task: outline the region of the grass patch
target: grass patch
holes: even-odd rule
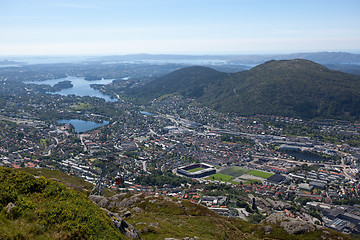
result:
[[[81,102],[76,105],[72,105],[71,108],[75,110],[89,110],[93,109],[93,106],[92,105],[88,103],[83,103]]]
[[[254,146],[255,144],[255,142],[251,139],[245,138],[240,136],[236,136],[224,134],[221,138],[222,141],[226,143],[235,143],[240,144],[246,146]]]
[[[218,173],[211,175],[207,178],[205,179],[211,180],[215,180],[220,181],[229,182],[234,179],[234,177],[227,175],[219,173]]]
[[[86,190],[90,191],[93,187],[93,184],[87,182],[80,178],[69,175],[64,173],[59,170],[52,170],[43,168],[37,169],[39,168],[21,168],[20,171],[23,171],[29,173],[33,175],[46,177],[62,183],[69,187],[74,187],[72,188],[78,189],[80,188],[86,191]]]
[[[249,172],[248,173],[248,174],[253,176],[260,177],[266,179],[273,175],[274,175],[274,174],[261,171],[257,170],[253,170]]]
[[[33,175],[46,177],[62,183],[68,187],[69,187],[86,195],[88,195],[92,189],[93,189],[94,185],[78,177],[69,175],[64,173],[59,170],[53,170],[42,168],[39,169],[35,168],[21,168],[20,171],[23,171],[29,173]],[[105,193],[107,197],[112,196],[116,194],[116,192],[106,187],[105,192]]]
[[[196,172],[201,170],[204,168],[199,167],[197,168],[193,168],[195,169],[186,170],[189,172]]]
[[[235,185],[239,185],[240,183],[241,182],[232,181],[228,181],[231,183]]]
[[[40,144],[44,146],[44,150],[45,149],[49,146],[50,140],[51,139],[45,138],[40,140]]]
[[[247,173],[251,171],[250,169],[240,167],[236,166],[231,166],[233,167],[230,167],[220,171],[220,173],[234,177],[235,177],[235,178]]]
[[[172,93],[170,94],[165,94],[159,97],[158,100],[162,100],[166,98],[171,97],[175,95],[180,95],[176,93]]]

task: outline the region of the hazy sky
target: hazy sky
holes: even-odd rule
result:
[[[0,0],[0,55],[43,55],[60,54],[101,55],[139,53],[215,54],[283,53],[317,51],[345,51],[360,52],[360,0],[354,0],[95,0]]]

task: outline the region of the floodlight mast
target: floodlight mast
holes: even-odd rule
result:
[[[98,159],[102,162],[101,173],[95,185],[90,194],[90,195],[94,195],[105,196],[105,188],[104,188],[106,176],[107,168],[107,164],[110,158],[111,157],[107,157],[105,158],[100,158]]]
[[[102,157],[97,160],[100,160],[102,162],[101,171],[101,173],[98,179],[97,180],[95,185],[90,194],[90,195],[94,195],[105,196],[105,182],[107,177],[108,169],[108,163],[114,163],[115,156],[111,153],[106,153],[106,157]],[[118,172],[116,177],[115,178],[115,184],[119,186],[119,185],[124,183],[124,174]]]

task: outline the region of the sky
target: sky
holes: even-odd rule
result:
[[[109,55],[142,53],[161,54],[264,54],[327,51],[343,51],[360,53],[360,0],[354,0],[163,0],[0,0],[0,56],[21,55]]]

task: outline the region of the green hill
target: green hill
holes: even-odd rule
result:
[[[131,96],[133,96],[135,101],[145,101],[160,97],[167,94],[171,94],[175,93],[180,94],[184,96],[195,98],[200,97],[204,94],[204,90],[208,85],[216,82],[227,77],[227,73],[223,73],[207,67],[199,67],[188,67],[177,70],[171,73],[157,79],[145,85],[140,88],[129,89],[128,94]]]
[[[249,115],[258,113],[269,114],[297,116],[304,118],[312,118],[316,117],[325,118],[331,117],[340,118],[345,118],[350,117],[359,118],[360,94],[360,77],[336,71],[330,70],[323,66],[307,60],[291,60],[287,61],[270,61],[256,67],[248,71],[235,74],[221,83],[223,87],[209,86],[207,94],[202,96],[201,101],[206,102],[213,105],[215,109],[222,111],[232,111]],[[216,94],[215,99],[209,96]],[[221,93],[218,92],[220,87]]]
[[[132,89],[128,94],[137,100],[148,101],[166,94],[180,94],[187,97],[193,97],[205,105],[224,112],[236,112],[243,115],[264,114],[285,115],[304,118],[327,118],[360,119],[360,77],[358,76],[328,69],[321,65],[308,60],[296,59],[292,60],[270,61],[246,71],[230,74],[222,73],[209,68],[199,67],[186,68],[178,70],[138,88]]]

